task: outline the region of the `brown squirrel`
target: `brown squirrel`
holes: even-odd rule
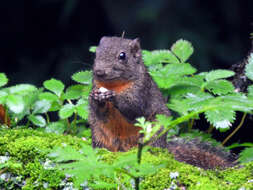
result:
[[[89,121],[92,131],[92,139],[93,147],[98,147],[105,148],[111,151],[127,151],[131,148],[137,146],[140,136],[139,131],[141,129],[135,126],[136,118],[144,116],[148,120],[153,121],[156,114],[163,114],[169,116],[170,112],[166,105],[166,102],[157,86],[152,79],[143,63],[140,44],[138,39],[133,40],[117,37],[103,37],[100,41],[99,45],[96,50],[96,56],[93,69],[93,87],[89,99],[90,110]],[[174,156],[178,161],[182,161],[205,169],[220,168],[225,168],[234,165],[234,156],[220,148],[216,148],[205,142],[201,142],[197,139],[191,140],[187,140],[180,138],[174,138],[169,142],[166,141],[166,134],[150,144],[155,147],[167,148]]]

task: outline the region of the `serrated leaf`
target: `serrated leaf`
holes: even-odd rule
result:
[[[158,50],[150,51],[144,50],[142,51],[143,55],[144,64],[147,66],[148,66],[161,63],[180,63],[176,56],[173,54],[168,50]]]
[[[253,161],[253,147],[249,147],[251,148],[247,148],[245,149],[240,153],[239,160],[241,163],[244,163]]]
[[[61,109],[60,108],[59,115],[61,119],[65,119],[72,116],[74,112],[75,108],[75,106],[71,104],[65,104]]]
[[[245,70],[245,74],[249,79],[253,81],[253,53],[251,53],[248,59],[248,64],[246,64]]]
[[[6,102],[9,109],[10,110],[16,114],[20,114],[22,111],[23,113],[23,111],[25,107],[24,102],[22,97],[17,95],[9,95],[7,98]]]
[[[192,54],[194,50],[191,43],[185,40],[181,39],[182,40],[179,40],[175,43],[173,45],[171,49],[172,52],[180,59],[182,63],[186,62]]]
[[[81,97],[83,92],[84,86],[82,85],[72,85],[74,86],[70,86],[69,89],[68,87],[64,95],[64,99],[77,99]]]
[[[33,124],[40,127],[44,127],[46,125],[46,121],[45,120],[41,115],[29,115],[28,118]]]
[[[59,97],[60,97],[63,91],[65,86],[64,85],[61,81],[53,78],[49,80],[48,80],[43,83],[43,86],[47,89],[53,92]]]
[[[234,87],[232,83],[226,80],[216,80],[208,82],[206,86],[204,87],[211,92],[216,95],[223,95],[234,92]]]
[[[224,70],[218,69],[220,70],[215,70],[208,72],[205,76],[206,81],[211,81],[219,79],[227,78],[233,76],[235,73],[232,71],[228,70]]]
[[[0,87],[4,86],[8,83],[8,79],[4,73],[0,73]]]
[[[46,132],[50,133],[63,134],[67,127],[67,125],[65,123],[61,122],[51,122],[50,124],[46,126],[45,131]]]
[[[222,131],[229,129],[230,126],[231,128],[233,121],[234,123],[235,117],[235,111],[228,109],[227,110],[224,106],[223,108],[212,110],[206,111],[205,114],[206,119],[217,129],[221,130]]]
[[[158,65],[150,70],[150,73],[153,78],[160,88],[169,88],[179,81],[180,81],[181,77],[185,75],[187,75],[194,74],[196,71],[195,67],[194,69],[190,64],[184,63],[185,64],[181,63],[182,64],[169,64],[165,66]]]
[[[72,79],[77,82],[83,84],[87,85],[91,84],[92,79],[92,75],[91,71],[80,71],[82,72],[78,72],[72,75]]]
[[[38,100],[40,101],[36,101],[33,106],[33,112],[31,113],[36,114],[45,113],[50,109],[51,105],[51,103],[47,100]]]

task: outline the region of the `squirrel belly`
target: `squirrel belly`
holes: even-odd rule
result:
[[[169,116],[170,112],[166,105],[166,102],[157,86],[152,79],[143,63],[142,59],[141,48],[138,39],[131,40],[117,37],[103,37],[100,41],[99,45],[96,50],[96,56],[93,68],[93,86],[89,98],[89,115],[88,119],[92,132],[92,141],[93,147],[98,147],[105,148],[111,151],[127,151],[131,148],[137,146],[138,140],[141,136],[139,133],[140,128],[134,126],[137,117],[144,117],[150,121],[154,120],[156,114],[162,114]],[[235,157],[221,148],[217,148],[206,142],[202,142],[198,139],[190,140],[186,140],[179,138],[174,138],[168,142],[165,134],[149,145],[156,147],[167,148],[174,156],[177,160],[206,169],[221,168],[229,167],[234,165]]]

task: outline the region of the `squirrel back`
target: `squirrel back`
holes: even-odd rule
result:
[[[92,137],[93,147],[97,147],[106,148],[111,151],[127,151],[131,148],[137,146],[138,140],[141,136],[139,133],[140,128],[134,126],[136,118],[144,116],[147,120],[153,121],[156,114],[163,114],[169,116],[170,112],[166,105],[166,102],[157,86],[152,79],[143,63],[140,44],[138,39],[131,40],[117,37],[103,37],[100,41],[99,45],[96,50],[96,56],[93,68],[93,87],[89,99],[90,112],[89,117],[89,121],[92,131]],[[207,143],[202,143],[196,139],[188,141],[177,138],[167,142],[166,138],[167,134],[165,134],[151,144],[152,146],[166,148],[173,154],[177,160],[207,169],[216,167],[225,168],[233,165],[234,158],[228,153],[219,148],[216,148]]]

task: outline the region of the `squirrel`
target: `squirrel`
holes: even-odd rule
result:
[[[140,43],[138,38],[133,40],[120,37],[102,37],[96,50],[96,55],[93,67],[93,84],[89,99],[89,115],[88,119],[92,132],[92,143],[93,147],[105,148],[112,152],[121,151],[126,151],[138,145],[138,141],[141,136],[139,132],[140,128],[134,126],[137,117],[143,117],[150,121],[155,121],[155,114],[163,114],[167,116],[171,115],[170,111],[166,105],[166,102],[162,94],[148,72],[143,62]],[[166,138],[167,134],[164,134],[156,140],[152,141],[150,145],[156,147],[167,148],[174,156],[176,160],[206,169],[223,168],[229,167],[235,165],[235,159],[233,155],[223,150],[222,148],[214,147],[207,142],[202,142],[198,139],[186,140],[175,136],[171,141],[167,142]]]

